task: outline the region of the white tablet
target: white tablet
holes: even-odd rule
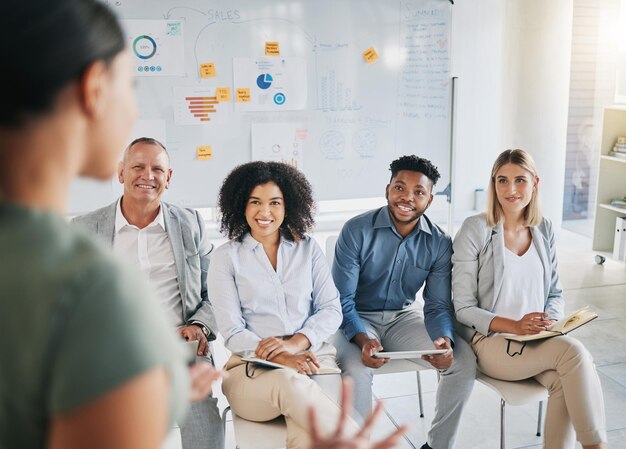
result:
[[[378,358],[401,359],[413,359],[420,358],[424,355],[434,355],[446,353],[449,350],[443,349],[438,350],[436,349],[431,349],[429,350],[408,351],[386,352],[379,352],[374,354],[374,357]]]

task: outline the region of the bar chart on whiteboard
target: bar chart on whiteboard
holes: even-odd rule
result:
[[[174,109],[174,120],[176,125],[194,125],[224,122],[229,110],[222,103],[220,108],[220,103],[216,95],[216,87],[199,86],[197,87],[173,87]]]

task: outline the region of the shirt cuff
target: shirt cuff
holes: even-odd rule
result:
[[[358,322],[351,321],[344,324],[341,329],[344,336],[350,342],[356,334],[361,333],[367,334],[366,328],[362,323]]]
[[[307,337],[311,345],[310,349],[309,350],[313,352],[319,348],[320,344],[318,335],[313,330],[304,328],[297,331],[296,332],[296,333],[300,333]]]
[[[191,325],[195,325],[201,328],[206,337],[208,341],[213,341],[216,339],[216,335],[213,333],[211,329],[202,322],[197,320],[192,320],[187,324]]]
[[[448,337],[450,340],[453,347],[455,343],[455,336],[454,329],[447,326],[441,326],[434,329],[431,329],[432,333],[430,331],[429,334],[433,340],[443,337],[443,338]]]

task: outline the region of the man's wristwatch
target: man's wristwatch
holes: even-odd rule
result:
[[[204,335],[207,340],[210,340],[211,332],[204,324],[198,321],[193,321],[188,324],[193,325],[194,325],[200,328]]]

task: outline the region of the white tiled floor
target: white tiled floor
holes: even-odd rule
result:
[[[603,386],[605,398],[610,448],[626,448],[626,330],[626,265],[608,259],[603,266],[596,265],[589,239],[563,230],[558,237],[558,247],[561,277],[566,299],[566,311],[570,311],[589,303],[600,315],[598,319],[576,331],[576,337],[585,343],[595,358]],[[419,419],[415,375],[410,373],[375,376],[374,392],[377,397],[383,399],[389,416],[380,421],[375,431],[375,437],[384,435],[393,429],[394,423],[410,423],[411,429],[399,447],[404,449],[419,448],[423,443],[433,415],[436,384],[435,371],[422,371],[422,377],[425,417]],[[486,449],[499,447],[499,418],[500,402],[496,394],[477,383],[466,409],[458,435],[456,447],[466,449]],[[507,448],[541,449],[542,438],[535,436],[537,409],[535,405],[507,407]],[[227,448],[235,448],[230,421],[227,425]],[[319,237],[323,246],[324,235]]]

